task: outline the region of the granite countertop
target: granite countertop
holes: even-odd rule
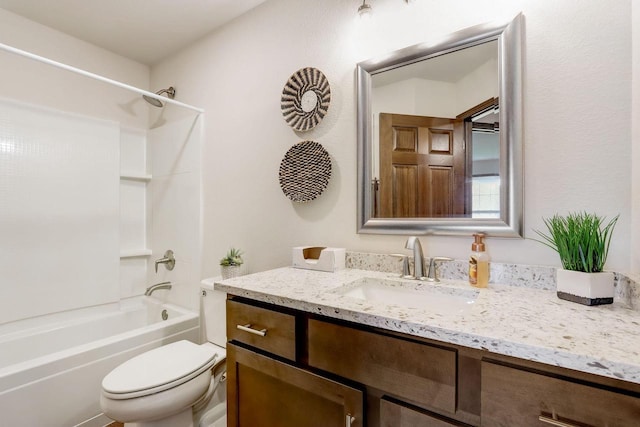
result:
[[[350,283],[363,278],[398,280],[398,285],[421,291],[424,287],[437,286],[442,293],[469,293],[477,290],[465,282],[449,280],[436,284],[427,284],[416,281],[401,282],[396,274],[354,269],[346,269],[331,273],[287,267],[216,282],[215,289],[231,294],[326,316],[468,347],[618,379],[640,384],[640,312],[619,303],[590,307],[558,299],[555,291],[494,284],[485,289],[478,289],[476,301],[462,311],[437,313],[424,308],[413,308],[380,302],[373,302],[343,295],[342,291]]]

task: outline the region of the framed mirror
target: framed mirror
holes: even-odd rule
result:
[[[523,235],[523,176],[521,50],[522,14],[509,22],[477,25],[454,33],[436,43],[411,46],[381,57],[359,63],[356,68],[358,160],[358,233],[377,234],[468,234],[481,231],[491,236],[518,237]]]

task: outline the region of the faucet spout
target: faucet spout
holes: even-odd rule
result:
[[[420,280],[421,280],[425,277],[424,272],[424,260],[422,248],[420,241],[418,237],[412,236],[408,238],[408,239],[405,245],[405,249],[413,250],[414,264],[414,278]]]
[[[167,282],[161,282],[153,285],[147,288],[144,294],[145,296],[149,296],[155,291],[161,289],[167,289],[167,290],[172,288],[172,285],[170,281],[165,281]]]

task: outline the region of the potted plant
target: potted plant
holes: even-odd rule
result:
[[[609,304],[613,302],[614,290],[614,278],[613,273],[603,271],[608,254],[612,233],[619,216],[615,217],[606,224],[604,218],[584,212],[582,213],[570,213],[566,216],[556,215],[549,219],[543,219],[549,234],[534,230],[544,240],[538,241],[550,247],[559,254],[563,268],[557,270],[557,294],[559,298],[587,305]]]
[[[241,276],[244,272],[242,270],[242,266],[244,262],[242,258],[242,252],[238,249],[234,248],[230,248],[225,257],[220,260],[222,278],[225,279]]]

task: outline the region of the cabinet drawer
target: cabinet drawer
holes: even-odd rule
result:
[[[309,365],[373,387],[387,392],[391,395],[420,404],[454,413],[456,402],[456,350],[445,349],[403,339],[341,326],[331,323],[310,319],[308,326],[309,344],[308,351],[308,361]]]
[[[237,341],[288,359],[294,362],[296,358],[295,341],[295,316],[231,300],[227,300],[227,340],[232,341]]]
[[[384,398],[380,400],[380,427],[452,427],[459,426],[459,423],[450,422],[443,419],[433,417],[420,411],[408,407]]]
[[[483,426],[524,426],[550,427],[554,425],[579,426],[605,426],[609,427],[638,426],[640,422],[640,398],[595,386],[531,372],[486,361],[482,361],[482,382],[481,409]],[[553,424],[554,416],[564,424]]]

